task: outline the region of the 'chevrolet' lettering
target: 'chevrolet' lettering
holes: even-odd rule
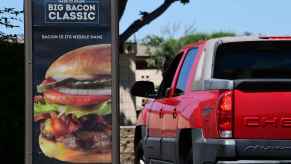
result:
[[[262,128],[268,127],[272,127],[276,128],[280,127],[285,128],[291,128],[291,117],[263,117],[255,116],[251,116],[249,117],[245,117],[243,118],[244,126],[249,127],[264,127]]]

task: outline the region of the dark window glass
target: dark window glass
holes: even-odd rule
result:
[[[238,43],[234,43],[223,45],[218,48],[215,60],[215,65],[213,74],[214,78],[225,79],[231,79],[229,80],[238,79],[253,79],[276,78],[291,78],[291,42],[278,42],[252,42]]]
[[[235,80],[233,79],[248,79],[281,78],[291,78],[291,42],[282,42],[278,41],[276,42],[255,42],[235,43],[227,44],[223,45],[218,48],[215,60],[215,65],[213,73],[214,78]]]
[[[170,88],[173,81],[174,76],[179,64],[182,57],[182,54],[178,54],[175,58],[171,63],[170,65],[163,74],[163,81],[161,82],[158,94],[158,98],[162,98],[167,96],[168,93],[167,92],[169,88]]]
[[[185,91],[186,86],[192,66],[194,62],[194,60],[197,54],[198,50],[199,49],[195,48],[189,51],[185,59],[179,75],[179,76],[176,88],[176,94],[180,95],[181,94]]]

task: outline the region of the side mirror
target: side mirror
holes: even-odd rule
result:
[[[154,83],[149,81],[138,81],[132,86],[130,91],[131,95],[141,97],[150,98],[154,98],[158,95],[157,94],[155,91]]]

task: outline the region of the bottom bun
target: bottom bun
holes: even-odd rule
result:
[[[54,158],[58,160],[67,162],[76,163],[112,163],[112,159],[111,152],[105,153],[96,153],[81,151],[66,148],[64,144],[56,142],[50,141],[41,136],[39,136],[39,144],[42,151],[47,157]]]

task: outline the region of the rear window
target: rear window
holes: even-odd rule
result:
[[[252,42],[232,43],[224,44],[218,47],[215,59],[213,74],[213,78],[224,79],[228,79],[232,80],[237,79],[253,79],[276,78],[274,79],[283,78],[291,78],[291,42],[275,41],[271,42]]]

